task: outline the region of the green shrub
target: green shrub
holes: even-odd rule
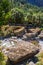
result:
[[[4,56],[2,52],[0,52],[0,64],[3,65],[3,63],[2,63],[4,59]]]
[[[24,17],[23,12],[22,12],[18,9],[10,9],[12,10],[8,12],[5,17],[6,21],[9,21],[7,22],[12,24],[13,23],[20,24],[24,23],[23,20],[24,22]]]
[[[6,65],[7,57],[5,56],[4,55],[1,51],[0,54],[0,65]]]
[[[38,58],[38,63],[37,61],[36,65],[43,65],[43,51],[35,56]]]
[[[0,62],[4,60],[4,56],[2,52],[0,52]]]
[[[6,13],[9,11],[9,6],[10,4],[8,0],[1,0],[0,3],[0,25],[6,24],[5,17]]]
[[[40,61],[39,63],[38,61],[36,65],[43,65],[43,62]]]

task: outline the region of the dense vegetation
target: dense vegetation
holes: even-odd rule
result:
[[[36,57],[38,58],[38,63],[37,61],[36,65],[43,65],[43,51],[39,53],[39,55],[38,53]]]
[[[17,1],[13,0],[15,1],[10,0],[12,1],[5,0],[1,0],[0,5],[0,25],[12,23],[10,24],[14,23],[12,24],[29,24],[27,25],[31,24],[35,26],[39,25],[37,26],[43,26],[43,8],[40,8],[36,6],[34,6],[30,4],[25,2],[25,0],[24,1],[20,0],[19,2],[19,0]]]

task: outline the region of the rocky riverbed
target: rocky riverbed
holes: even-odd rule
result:
[[[32,37],[30,37],[29,36],[28,37],[26,35],[23,35],[23,37],[15,37],[15,36],[13,36],[9,38],[5,38],[3,39],[1,38],[1,40],[0,40],[0,46],[2,48],[2,52],[6,55],[8,55],[9,54],[8,58],[9,57],[9,59],[11,59],[11,61],[10,61],[10,65],[12,65],[12,62],[11,61],[12,61],[12,58],[14,62],[13,63],[15,62],[14,57],[15,57],[16,60],[17,60],[17,62],[19,61],[17,59],[20,58],[20,60],[22,60],[21,57],[23,57],[25,55],[25,56],[27,55],[28,59],[25,60],[19,63],[17,65],[35,65],[37,63],[38,60],[37,57],[35,56],[37,54],[37,51],[39,51],[39,48],[38,47],[37,44],[35,45],[33,45],[31,41],[34,41],[37,40],[38,41],[38,45],[40,45],[40,51],[43,51],[43,39],[42,39],[43,37],[41,39],[39,38],[40,35],[37,37],[38,34],[36,36],[33,37],[33,34]],[[31,35],[33,33],[32,31],[33,31],[33,29],[31,30]],[[17,49],[17,46],[19,49]],[[28,57],[28,54],[29,54],[29,57]],[[18,52],[20,50],[20,52]],[[31,57],[30,59],[29,57]],[[14,51],[15,51],[15,54]],[[32,38],[30,39],[30,38]],[[35,44],[35,42],[34,43]],[[27,49],[27,48],[29,48]],[[16,49],[14,50],[14,49]],[[31,49],[29,50],[29,49]],[[27,51],[29,51],[27,52]],[[32,52],[30,53],[30,52]],[[14,55],[16,55],[14,56]],[[34,30],[35,30],[35,29]],[[36,29],[37,30],[37,29]],[[42,32],[41,32],[42,33]],[[29,33],[28,33],[29,34]],[[12,50],[13,50],[13,51]],[[16,51],[15,51],[16,50]],[[16,52],[17,51],[17,52]],[[22,51],[22,52],[21,52]],[[10,52],[10,53],[9,53]],[[23,55],[23,56],[22,56]],[[8,64],[7,65],[8,65]]]
[[[3,50],[1,51],[5,52],[3,53],[7,55],[9,53],[8,49],[6,52],[6,48],[10,48],[15,46],[16,42],[19,41],[19,43],[23,41],[22,39],[15,37],[12,36],[11,38],[7,38],[3,40],[1,40],[1,44],[0,44],[2,48],[3,46]],[[35,63],[33,62],[37,62],[37,58],[35,57],[30,58],[32,59],[28,59],[23,61],[17,64],[20,65],[25,65],[27,64],[32,65],[30,64],[35,65]],[[37,40],[39,41],[39,45],[41,46],[40,52],[41,51],[43,50],[43,41],[42,40]],[[29,40],[28,42],[30,42]],[[14,42],[14,40],[15,40],[15,41]],[[26,42],[26,44],[27,44],[27,43]],[[34,59],[35,59],[36,60],[34,60]]]

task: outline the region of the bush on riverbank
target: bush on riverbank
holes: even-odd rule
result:
[[[36,56],[38,59],[38,63],[37,61],[36,65],[43,65],[43,51]]]
[[[4,24],[6,24],[5,16],[9,10],[9,8],[10,4],[8,0],[1,0],[0,3],[0,26]]]
[[[2,52],[0,52],[0,65],[6,65],[6,63],[7,57],[4,56]]]

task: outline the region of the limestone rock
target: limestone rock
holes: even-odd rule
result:
[[[32,38],[35,37],[35,33],[26,33],[26,35],[28,38]]]
[[[5,36],[3,37],[15,35],[18,36],[22,36],[24,34],[25,30],[26,29],[22,26],[14,26],[4,25],[6,26],[2,26],[0,30],[1,30],[0,35],[1,36]]]
[[[10,61],[13,61],[11,62],[15,63],[19,62],[27,58],[29,58],[33,56],[39,52],[39,48],[32,44],[32,43],[24,41],[16,41],[15,39],[15,43],[16,42],[14,47],[10,47],[5,50],[9,52],[8,53],[7,55]]]
[[[25,28],[23,27],[19,27],[18,29],[14,30],[14,34],[17,36],[22,36],[25,32]]]
[[[27,33],[26,34],[27,37],[32,38],[36,37],[41,31],[40,28],[36,28],[34,29],[29,29]]]
[[[29,29],[28,32],[30,31],[32,33],[39,33],[41,31],[40,28],[32,28],[34,29]]]

